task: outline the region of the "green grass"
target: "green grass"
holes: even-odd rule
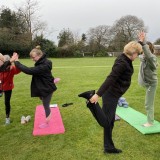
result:
[[[106,77],[109,73],[114,62],[114,58],[72,58],[68,59],[51,59],[53,62],[53,73],[55,77],[60,77],[61,81],[57,85],[58,89],[54,94],[51,103],[58,103],[66,130],[65,134],[36,137],[32,136],[35,109],[38,104],[42,102],[37,98],[30,98],[30,86],[31,76],[21,73],[14,78],[15,85],[12,96],[11,105],[12,103],[11,117],[12,123],[8,126],[4,126],[5,115],[4,108],[4,97],[1,97],[0,102],[0,160],[77,160],[140,160],[158,160],[160,156],[159,144],[160,140],[159,134],[145,135],[142,134],[121,119],[121,121],[115,122],[115,126],[113,132],[113,137],[116,147],[122,149],[123,153],[119,155],[103,155],[103,130],[97,123],[85,105],[85,100],[78,97],[77,95],[82,92],[93,89],[97,90]],[[134,63],[135,72],[132,78],[132,84],[128,91],[124,96],[131,107],[145,114],[144,103],[144,99],[145,93],[144,89],[139,86],[137,82],[137,78],[139,66],[139,60],[137,59]],[[160,121],[160,104],[159,99],[160,91],[160,87],[158,86],[155,102],[155,119]],[[21,125],[20,120],[22,115],[31,115],[32,119],[27,125]],[[19,60],[28,66],[33,66],[33,62],[28,59]],[[75,103],[73,105],[65,108],[60,107],[64,103],[69,103],[71,102]],[[158,76],[160,80],[160,71],[158,68]]]

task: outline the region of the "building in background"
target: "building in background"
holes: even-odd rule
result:
[[[160,45],[154,45],[155,49],[155,53],[156,55],[160,55]]]

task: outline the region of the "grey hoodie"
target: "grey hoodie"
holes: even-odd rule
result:
[[[140,68],[138,76],[138,81],[141,86],[145,86],[156,85],[158,81],[157,74],[157,65],[158,67],[157,57],[153,54],[151,52],[148,45],[146,44],[142,46],[144,54],[139,56],[141,62],[140,64]]]

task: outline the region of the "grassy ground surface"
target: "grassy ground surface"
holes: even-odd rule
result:
[[[66,131],[65,134],[36,137],[32,135],[34,119],[35,107],[41,103],[39,99],[30,97],[30,86],[31,76],[21,73],[14,78],[15,86],[13,91],[11,103],[12,104],[11,117],[12,123],[8,126],[4,125],[5,116],[4,107],[4,97],[0,97],[0,160],[158,160],[160,156],[160,134],[143,135],[124,121],[122,120],[115,122],[115,125],[113,133],[113,137],[116,147],[122,149],[124,153],[117,155],[107,155],[103,154],[103,129],[98,125],[88,109],[86,108],[84,99],[78,97],[77,95],[82,92],[93,89],[97,90],[106,77],[109,73],[114,62],[114,58],[72,58],[68,59],[51,59],[53,62],[53,73],[55,77],[60,77],[61,81],[57,85],[58,89],[53,96],[51,104],[58,103]],[[132,78],[132,83],[128,91],[124,96],[131,107],[145,114],[144,103],[145,90],[138,85],[137,80],[139,65],[139,60],[137,59],[134,63],[135,72]],[[155,102],[155,119],[160,121],[160,88],[158,84],[158,87]],[[21,125],[20,120],[22,115],[31,115],[32,119],[27,125]],[[28,66],[33,66],[34,64],[30,59],[22,59],[21,62]],[[70,103],[71,101],[73,105],[65,108],[61,107],[63,103]],[[158,67],[158,76],[160,80],[160,70]]]

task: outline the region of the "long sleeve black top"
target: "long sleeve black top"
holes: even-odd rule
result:
[[[9,61],[5,61],[4,63],[0,68],[0,72],[3,72],[10,64],[11,66],[11,62]]]
[[[46,56],[45,54],[36,62],[34,67],[28,67],[24,65],[17,61],[15,63],[16,67],[20,69],[23,72],[29,75],[32,75],[31,88],[31,97],[45,97],[57,89],[53,81],[54,81],[54,77],[53,77],[51,72],[52,66],[52,62],[46,58]]]
[[[131,83],[131,77],[134,71],[133,68],[132,62],[124,53],[117,57],[112,68],[112,70],[97,92],[97,95],[101,97],[104,93],[104,92],[108,90],[110,92],[117,97],[121,97],[127,90],[129,87]]]

